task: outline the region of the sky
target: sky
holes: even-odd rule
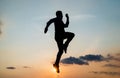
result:
[[[120,20],[120,0],[0,0],[0,78],[114,78],[119,78],[120,76]],[[52,66],[56,58],[57,52],[58,52],[57,45],[54,39],[54,24],[51,24],[47,33],[48,34],[44,34],[44,29],[47,23],[50,19],[55,17],[55,12],[60,9],[63,13],[63,20],[65,23],[66,19],[65,14],[68,13],[70,20],[69,28],[64,29],[68,32],[72,32],[76,34],[74,38],[69,45],[67,54],[63,54],[60,65],[60,74],[57,74]]]

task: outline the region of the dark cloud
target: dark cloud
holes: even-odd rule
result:
[[[116,57],[109,54],[107,56],[103,56],[99,54],[100,55],[89,54],[84,56],[79,56],[79,58],[73,57],[72,56],[67,58],[62,59],[61,62],[61,63],[66,64],[74,64],[85,65],[89,65],[88,61],[89,62],[93,61],[96,62],[107,61],[108,62],[112,60],[116,61],[120,61],[120,57]],[[113,66],[112,64],[111,67]],[[115,66],[114,65],[114,67],[115,67]]]
[[[105,58],[101,55],[96,55],[88,54],[90,55],[80,56],[79,60],[80,59],[82,59],[88,61],[103,61],[104,59]]]
[[[61,63],[66,64],[73,64],[84,65],[88,65],[88,62],[85,61],[78,58],[73,57],[69,57],[69,58],[62,59],[61,62]]]
[[[120,65],[109,64],[105,64],[104,67],[109,67],[116,68],[120,68]]]
[[[17,68],[13,66],[12,66],[8,66],[10,67],[6,67],[6,69],[10,69],[13,70]],[[28,66],[22,66],[22,68],[28,69],[26,68],[32,68]]]
[[[105,58],[101,55],[96,55],[88,54],[90,55],[81,56],[78,58],[74,57],[70,57],[62,59],[61,62],[61,63],[66,64],[72,64],[85,65],[89,65],[88,61],[103,61],[104,59]]]
[[[120,72],[113,72],[101,71],[93,71],[89,73],[99,74],[102,74],[115,76],[116,75],[120,75]]]
[[[6,69],[10,69],[13,70],[17,68],[15,67],[6,67]]]

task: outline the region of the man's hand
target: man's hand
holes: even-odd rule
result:
[[[68,14],[65,14],[66,17],[69,18]]]
[[[48,28],[45,28],[45,29],[44,31],[45,35],[48,30]]]

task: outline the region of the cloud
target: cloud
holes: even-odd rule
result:
[[[64,64],[73,64],[84,65],[88,65],[88,62],[85,62],[85,61],[75,57],[68,57],[70,58],[66,58],[60,61]]]
[[[114,61],[118,61],[119,62],[120,61],[120,57],[116,57],[109,54],[107,56],[103,56],[99,54],[100,55],[89,54],[84,56],[79,56],[79,58],[70,56],[70,57],[62,59],[61,62],[61,63],[66,64],[72,64],[85,65],[89,65],[88,61],[89,62],[94,61],[95,62],[99,62],[104,61],[108,62],[114,60]],[[115,67],[115,65],[111,65],[111,67]],[[111,64],[107,65],[110,66],[110,65]]]
[[[109,54],[108,54],[106,58],[104,59],[107,61],[113,60],[116,61],[120,61],[120,57],[116,57]]]
[[[23,66],[23,68],[32,68],[28,66],[27,66]]]
[[[6,67],[6,69],[10,69],[13,70],[17,68],[15,67]]]
[[[13,66],[12,66],[8,66],[10,67],[6,67],[6,69],[10,69],[13,70],[17,68]],[[23,68],[27,69],[32,67],[27,66],[22,66],[22,68]]]
[[[79,60],[80,59],[82,59],[88,61],[103,61],[104,59],[105,58],[101,55],[96,55],[88,54],[90,55],[80,56]]]
[[[115,76],[116,75],[120,75],[120,72],[111,72],[101,71],[97,72],[99,71],[93,71],[89,73],[99,74],[102,74]]]
[[[109,67],[116,68],[120,68],[120,65],[109,64],[105,64],[104,67]]]
[[[96,61],[94,62],[99,61],[103,61],[104,59],[105,58],[101,55],[97,55],[88,54],[88,55],[78,57],[80,58],[72,57],[73,56],[66,58],[62,59],[61,62],[61,63],[66,64],[72,64],[85,65],[89,65],[89,63],[87,62],[92,61]]]

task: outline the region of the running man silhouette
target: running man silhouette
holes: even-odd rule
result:
[[[69,18],[68,14],[65,15],[67,19],[66,18],[66,22],[64,25],[64,22],[62,20],[63,16],[62,11],[57,11],[56,13],[56,17],[49,20],[46,25],[44,32],[45,34],[48,30],[48,26],[49,27],[51,23],[54,23],[55,29],[55,39],[57,43],[58,48],[58,52],[55,63],[53,65],[54,68],[56,68],[56,72],[59,73],[60,72],[59,69],[59,65],[60,59],[63,53],[63,50],[66,54],[67,52],[67,48],[70,42],[73,38],[75,36],[74,33],[69,32],[65,32],[64,28],[68,27],[69,23]],[[64,39],[68,39],[64,42],[66,43],[63,43]]]

